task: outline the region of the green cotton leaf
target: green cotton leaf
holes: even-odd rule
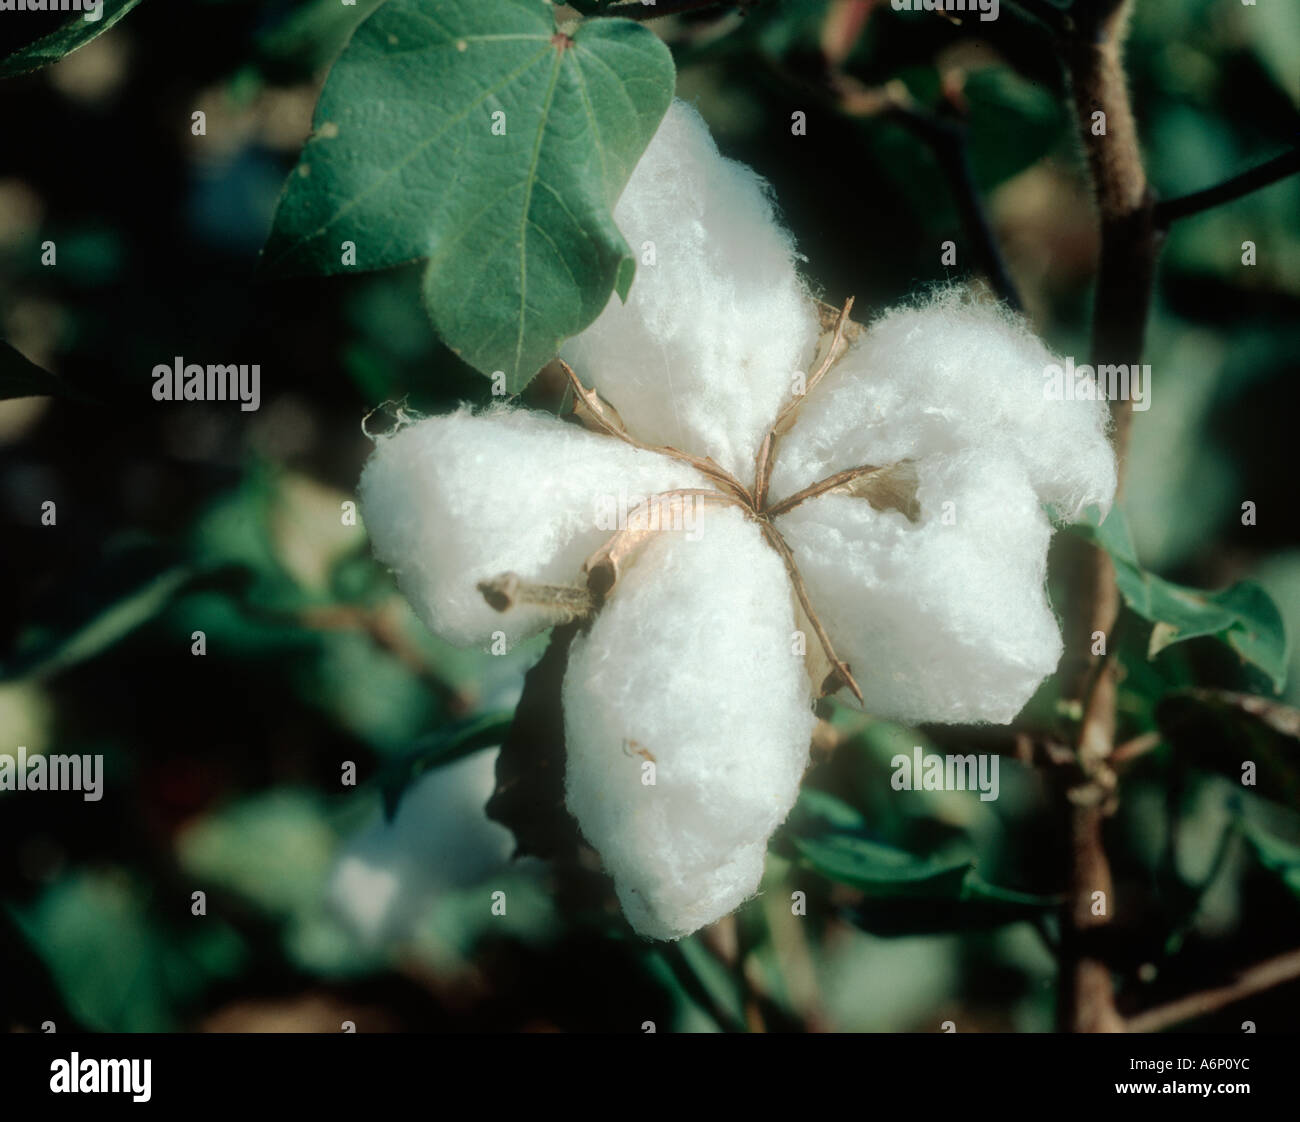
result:
[[[865,898],[849,910],[853,922],[867,931],[888,936],[992,928],[1011,922],[1036,919],[1061,907],[1061,897],[1035,895],[993,885],[980,875],[972,858],[955,856],[921,857],[865,837],[866,822],[853,807],[826,792],[804,788],[779,846],[791,848],[801,863],[833,881],[849,885],[861,892]]]
[[[959,896],[967,873],[973,864],[967,859],[920,858],[898,849],[847,834],[828,834],[817,838],[794,838],[794,845],[810,866],[829,878],[849,885],[869,895],[884,896]]]
[[[1288,643],[1281,614],[1265,590],[1254,581],[1241,581],[1223,590],[1211,592],[1185,587],[1158,577],[1141,568],[1125,518],[1117,505],[1099,526],[1096,507],[1089,510],[1086,519],[1070,528],[1107,551],[1114,563],[1118,587],[1128,607],[1154,624],[1147,654],[1153,658],[1169,645],[1198,637],[1213,636],[1229,644],[1243,660],[1261,668],[1270,678],[1276,691],[1284,687],[1288,657]]]
[[[620,19],[584,22],[569,36],[556,31],[552,9],[538,0],[389,0],[359,27],[329,75],[314,115],[314,130],[282,195],[261,265],[271,275],[334,274],[428,259],[422,293],[434,327],[450,348],[486,375],[504,371],[509,392],[518,392],[554,354],[562,341],[591,324],[616,288],[625,295],[635,259],[613,220],[612,208],[671,101],[675,79],[671,56],[661,40],[641,25]]]
[[[323,890],[338,844],[338,835],[325,798],[315,791],[282,787],[255,793],[192,822],[176,839],[176,856],[182,870],[200,887],[231,891],[269,917],[280,919],[309,916],[322,908]]]
[[[1001,923],[1053,910],[1060,906],[1060,897],[1035,895],[991,885],[976,872],[974,861],[968,858],[921,858],[901,850],[847,834],[829,834],[816,838],[794,838],[794,845],[810,866],[827,877],[855,888],[871,897],[900,898],[914,897],[979,905],[991,905]]]
[[[385,768],[378,779],[386,818],[394,817],[406,789],[428,770],[449,764],[484,748],[501,745],[509,734],[514,718],[513,712],[503,712],[469,719],[443,729],[423,739],[409,752]]]
[[[1242,822],[1242,832],[1256,859],[1262,867],[1278,876],[1291,893],[1300,897],[1300,845],[1280,839],[1254,824]]]
[[[195,572],[187,567],[176,567],[150,578],[118,600],[105,606],[90,618],[69,630],[43,634],[23,646],[15,657],[0,668],[0,681],[22,678],[40,678],[49,677],[99,654],[160,613],[176,594],[195,577]]]
[[[865,819],[858,810],[842,800],[828,793],[812,787],[803,787],[799,793],[795,821],[805,827],[801,832],[812,834],[821,832],[826,829],[845,831],[863,831],[866,827]]]
[[[55,396],[76,397],[80,396],[58,377],[35,364],[6,342],[0,341],[0,400],[33,396]]]
[[[134,8],[141,0],[102,0],[99,19],[86,19],[91,13],[86,11],[71,13],[66,21],[54,31],[15,51],[0,61],[0,78],[9,77],[31,71],[55,62],[88,43],[113,26]]]
[[[45,679],[96,657],[160,615],[179,593],[198,588],[227,586],[242,578],[242,568],[222,564],[202,567],[176,561],[172,551],[140,543],[111,550],[88,569],[69,575],[52,597],[39,621],[21,634],[13,654],[0,662],[0,681]]]
[[[877,936],[896,937],[996,929],[1014,922],[1039,922],[1060,909],[1063,897],[1033,895],[989,885],[972,869],[966,876],[959,895],[945,897],[916,895],[901,897],[868,896],[845,913],[856,926]]]
[[[11,915],[22,936],[50,972],[71,1015],[89,1030],[99,1032],[179,1032],[177,1011],[219,982],[230,980],[247,966],[248,946],[237,932],[216,916],[193,922],[187,906],[179,910],[150,890],[151,886],[121,867],[97,871],[73,871],[44,888],[28,903],[14,906]],[[58,1033],[68,1026],[56,1023]]]
[[[1199,768],[1219,774],[1258,796],[1289,806],[1300,806],[1300,711],[1255,695],[1212,690],[1194,690],[1171,693],[1161,700],[1155,712],[1158,729],[1177,757]]]

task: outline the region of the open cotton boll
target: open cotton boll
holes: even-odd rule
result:
[[[498,630],[514,642],[551,624],[541,609],[521,603],[502,614],[487,605],[476,584],[509,571],[537,583],[573,584],[585,559],[609,537],[612,529],[599,520],[624,496],[632,505],[649,495],[674,488],[706,486],[704,478],[690,466],[534,412],[498,406],[476,416],[467,409],[418,421],[380,438],[359,482],[361,509],[376,557],[394,570],[399,586],[427,626],[446,640],[464,645],[485,642]]]
[[[1059,661],[1063,643],[1044,592],[1047,547],[1052,529],[1017,459],[1006,455],[968,452],[923,460],[918,468],[921,520],[914,525],[898,512],[878,512],[861,499],[830,493],[805,502],[777,520],[838,654],[848,662],[864,694],[864,709],[879,717],[904,721],[1009,723]],[[845,689],[838,696],[855,705]]]
[[[794,615],[784,566],[755,525],[734,509],[710,510],[700,521],[698,541],[679,533],[656,534],[626,571],[588,634],[573,641],[563,692],[567,750],[567,805],[613,877],[625,913],[638,933],[650,938],[679,938],[728,913],[754,892],[761,877],[766,840],[794,804],[815,721],[802,657],[793,650]],[[653,767],[654,784],[643,782]]]
[[[789,393],[796,371],[806,371],[819,334],[816,311],[799,276],[791,237],[778,223],[765,184],[748,167],[722,157],[697,111],[675,100],[634,171],[614,211],[615,220],[639,261],[626,305],[614,294],[600,317],[560,351],[582,377],[618,409],[637,437],[710,457],[741,478],[750,478],[760,440]]]
[[[1030,330],[1023,318],[1001,307],[974,302],[962,289],[947,289],[918,307],[894,309],[875,322],[805,401],[794,428],[782,439],[772,480],[773,496],[782,497],[838,470],[979,448],[1016,455],[1040,500],[1072,519],[1090,502],[1109,508],[1116,486],[1114,456],[1107,439],[1108,411],[1105,402],[1050,400],[1045,393],[1045,369],[1059,361]]]

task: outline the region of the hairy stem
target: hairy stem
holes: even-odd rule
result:
[[[1154,201],[1143,167],[1121,55],[1132,0],[1101,6],[1095,19],[1063,43],[1076,117],[1094,189],[1100,224],[1101,252],[1095,293],[1091,350],[1094,364],[1140,362],[1160,241],[1154,220]],[[1098,951],[1097,935],[1110,921],[1114,907],[1110,867],[1103,843],[1103,825],[1113,802],[1114,777],[1108,759],[1114,748],[1116,685],[1114,661],[1103,662],[1081,700],[1083,717],[1076,750],[1091,789],[1069,793],[1070,853],[1069,898],[1064,915],[1058,1013],[1060,1028],[1075,1032],[1123,1031],[1123,1023],[1115,1008],[1111,972]],[[1105,551],[1093,546],[1080,608],[1082,636],[1111,635],[1121,606],[1113,567]],[[1113,438],[1121,479],[1127,452],[1131,414],[1129,402],[1112,402]]]

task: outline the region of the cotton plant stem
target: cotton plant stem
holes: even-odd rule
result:
[[[1132,0],[1102,5],[1094,22],[1062,42],[1075,111],[1093,185],[1100,224],[1101,252],[1095,293],[1091,350],[1093,363],[1135,363],[1140,361],[1159,245],[1152,194],[1145,175],[1121,56]],[[1075,1032],[1123,1031],[1124,1024],[1115,1008],[1111,973],[1098,948],[1098,935],[1109,924],[1115,905],[1110,867],[1103,843],[1103,826],[1113,800],[1114,776],[1108,761],[1114,747],[1117,684],[1113,659],[1105,660],[1082,698],[1082,720],[1077,748],[1079,762],[1090,783],[1069,793],[1070,843],[1069,897],[1064,916],[1058,1006],[1059,1028]],[[1110,638],[1119,612],[1120,599],[1111,562],[1103,550],[1093,547],[1080,605],[1085,637],[1099,632]],[[1129,402],[1112,402],[1114,448],[1121,479],[1128,449],[1131,411]]]
[[[1090,171],[1100,223],[1101,247],[1094,303],[1091,349],[1094,363],[1134,363],[1140,361],[1151,298],[1155,266],[1161,242],[1154,218],[1155,201],[1144,171],[1121,55],[1132,0],[1119,0],[1094,24],[1065,42],[1064,50],[1079,130]],[[1125,460],[1132,415],[1128,402],[1112,402],[1116,454],[1122,469]],[[1093,117],[1098,112],[1104,113],[1104,123]]]
[[[1184,997],[1167,1004],[1148,1010],[1129,1019],[1124,1026],[1127,1031],[1147,1033],[1160,1031],[1171,1026],[1209,1014],[1243,999],[1282,984],[1300,979],[1300,948],[1257,964],[1239,973],[1235,980],[1229,984]]]

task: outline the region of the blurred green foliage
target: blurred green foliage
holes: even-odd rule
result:
[[[900,751],[987,751],[990,729],[907,729],[831,709],[839,746],[811,770],[799,809],[774,844],[764,890],[736,918],[745,980],[700,936],[667,947],[634,940],[592,868],[494,863],[437,831],[441,809],[418,838],[400,812],[498,737],[539,644],[502,657],[450,648],[426,634],[369,554],[362,529],[341,519],[368,450],[361,419],[387,401],[429,412],[487,398],[488,386],[435,339],[422,307],[417,269],[255,286],[251,278],[282,180],[295,162],[326,67],[374,2],[341,9],[333,0],[154,0],[55,67],[7,81],[0,163],[0,335],[82,398],[0,400],[0,751],[103,753],[108,779],[102,802],[0,791],[1,1020],[8,1026],[132,1030],[287,1027],[334,1031],[345,1017],[365,1028],[719,1029],[744,1026],[754,986],[767,1027],[1050,1029],[1055,918],[1069,840],[1040,774],[1004,756],[998,801],[954,791],[892,797],[889,760]],[[1128,766],[1107,838],[1120,904],[1109,947],[1125,1008],[1147,1007],[1293,944],[1300,926],[1298,656],[1264,666],[1286,686],[1264,709],[1270,681],[1210,635],[1152,649],[1150,622],[1129,609],[1114,640],[1122,668],[1119,738],[1160,737]],[[1300,633],[1300,519],[1296,519],[1293,420],[1300,401],[1300,180],[1293,178],[1173,227],[1164,251],[1148,341],[1154,407],[1137,416],[1124,506],[1136,558],[1161,580],[1200,590],[1253,580],[1273,597],[1291,634]],[[703,15],[660,26],[678,61],[678,93],[697,102],[723,148],[766,175],[824,296],[872,310],[974,267],[941,265],[939,244],[962,233],[950,185],[922,139],[889,119],[844,116],[818,90],[838,3],[767,0],[740,17]],[[974,173],[1030,315],[1058,350],[1085,350],[1096,237],[1060,77],[1042,28],[1006,8],[995,24],[962,25],[877,4],[842,66],[868,89],[896,79],[925,107],[959,79]],[[1300,12],[1294,4],[1140,0],[1127,57],[1151,181],[1166,196],[1200,189],[1263,161],[1298,140]],[[152,402],[148,371],[173,356],[262,363],[264,404],[258,414]],[[362,837],[437,878],[413,891],[399,937],[375,937],[338,893],[340,860],[373,856]],[[1019,726],[1068,740],[1078,721],[1049,680]],[[1260,1028],[1287,1015],[1285,991],[1253,999]],[[1051,558],[1054,603],[1071,595],[1065,544]],[[3,350],[0,385],[39,376]],[[479,862],[478,883],[453,884],[449,873]],[[1239,783],[1244,759],[1260,765],[1256,789]],[[790,136],[793,111],[810,113],[807,136]],[[44,240],[58,244],[58,267],[40,264]],[[209,113],[206,137],[189,131],[197,107]],[[506,916],[491,915],[492,891],[509,897]],[[794,891],[806,893],[806,916],[790,915]],[[1258,524],[1241,522],[1243,500],[1257,504]],[[1239,1023],[1235,1009],[1198,1027]],[[526,401],[556,407],[536,385]]]

